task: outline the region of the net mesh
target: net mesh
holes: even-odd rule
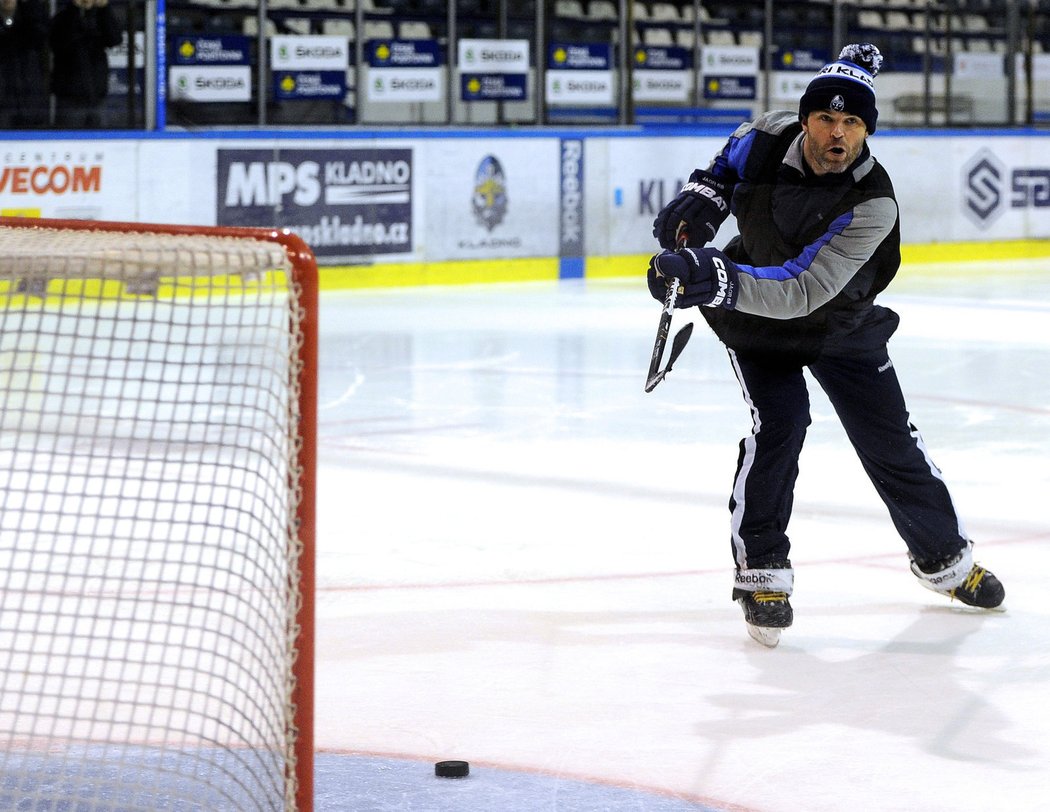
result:
[[[0,231],[0,653],[0,807],[33,810],[267,810],[294,808],[294,675],[299,545],[294,521],[301,473],[297,468],[299,303],[286,251],[279,245],[253,239],[2,227]]]

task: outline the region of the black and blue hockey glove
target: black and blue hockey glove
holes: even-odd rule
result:
[[[665,251],[651,258],[647,278],[650,294],[659,301],[665,301],[668,286],[674,277],[679,280],[678,293],[674,307],[679,308],[698,306],[722,307],[731,310],[735,305],[738,269],[721,251],[712,248],[696,249],[686,248],[675,251]]]
[[[730,213],[728,202],[728,186],[710,173],[699,169],[694,171],[677,196],[660,211],[654,221],[653,235],[664,249],[673,249],[677,247],[677,236],[682,225],[689,236],[687,246],[700,247],[714,238],[720,226]]]

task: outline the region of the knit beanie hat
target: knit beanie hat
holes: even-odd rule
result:
[[[874,44],[851,44],[843,48],[837,60],[823,67],[810,82],[799,103],[799,118],[804,122],[811,111],[818,110],[830,110],[850,113],[859,117],[863,120],[869,133],[875,133],[878,114],[873,80],[882,65],[883,57]]]

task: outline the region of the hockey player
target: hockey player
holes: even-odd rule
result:
[[[898,314],[873,302],[892,280],[901,262],[898,208],[888,174],[870,153],[866,137],[876,130],[877,113],[874,80],[883,59],[874,44],[849,45],[811,80],[795,112],[772,112],[739,127],[706,170],[696,169],[679,194],[657,215],[653,232],[663,249],[674,249],[683,230],[687,247],[658,254],[651,260],[647,278],[652,295],[663,303],[670,280],[679,280],[676,307],[700,306],[705,319],[725,346],[754,423],[750,435],[742,440],[729,507],[735,571],[733,598],[741,604],[750,635],[762,644],[775,647],[782,629],[791,626],[793,577],[787,532],[801,448],[811,416],[803,369],[807,368],[829,397],[848,436],[908,550],[912,571],[924,586],[973,607],[1000,608],[1006,592],[997,577],[973,562],[972,547],[945,485],[909,415],[886,345],[898,324]],[[732,211],[740,232],[722,251],[704,247]]]

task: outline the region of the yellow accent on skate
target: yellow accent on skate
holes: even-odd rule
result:
[[[976,565],[974,565],[971,569],[965,581],[958,587],[951,589],[951,597],[954,599],[956,590],[960,588],[975,593],[977,589],[984,577],[986,570]]]

